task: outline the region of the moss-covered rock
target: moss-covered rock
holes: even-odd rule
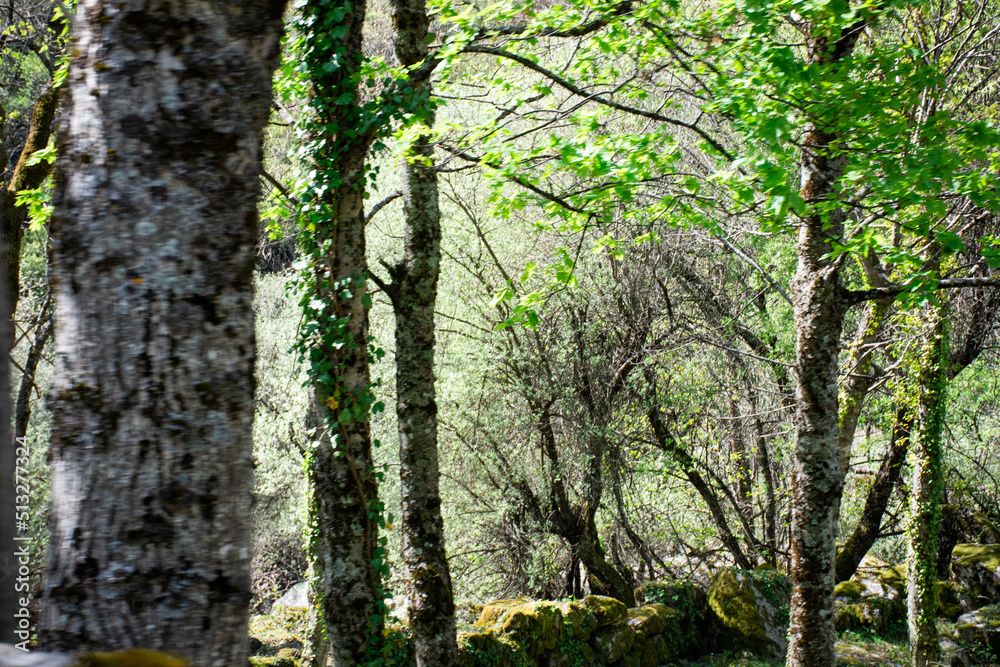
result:
[[[562,618],[562,638],[567,639],[577,639],[586,641],[597,627],[598,623],[596,616],[580,602],[574,601],[565,601],[552,604],[560,611]]]
[[[1000,604],[991,604],[961,616],[956,620],[955,637],[965,645],[973,648],[975,652],[989,654],[992,659],[1000,659]]]
[[[953,548],[959,543],[1000,544],[1000,530],[983,512],[971,507],[946,504],[941,507],[940,529],[938,539],[938,577],[947,578]]]
[[[307,610],[288,607],[275,607],[270,614],[251,617],[249,630],[251,635],[252,655],[264,657],[273,657],[281,650],[286,648],[301,649],[306,645],[308,636],[308,614]]]
[[[835,598],[852,601],[861,599],[864,596],[865,588],[860,582],[852,579],[847,581],[840,582],[835,586],[834,593]]]
[[[624,624],[599,627],[591,639],[591,644],[598,658],[602,660],[604,664],[612,663],[624,657],[631,649],[635,642],[635,630],[631,626]]]
[[[957,582],[951,581],[937,581],[939,607],[938,610],[938,617],[946,619],[949,621],[955,621],[964,611],[963,604],[963,600],[967,600],[969,596],[968,592],[962,585]]]
[[[668,629],[666,639],[670,648],[668,652],[671,659],[699,652],[711,652],[710,638],[712,634],[705,632],[711,613],[709,608],[707,591],[692,581],[664,580],[646,583],[636,589],[636,597],[639,604],[660,603],[677,612],[677,616],[671,616],[671,622],[676,621],[677,625],[676,629],[672,626]]]
[[[94,652],[81,654],[75,663],[77,667],[188,667],[188,661],[181,657],[168,653],[142,648],[135,648],[117,652]],[[286,667],[296,667],[294,663]]]
[[[977,608],[1000,600],[1000,545],[988,545],[965,543],[956,545],[952,552],[952,578],[967,588],[970,594],[969,603],[972,608]]]
[[[484,605],[478,619],[474,625],[487,628],[491,627],[502,618],[501,617],[511,609],[525,604],[531,602],[530,598],[522,597],[523,598],[510,599],[493,601]]]
[[[841,598],[837,600],[835,610],[835,625],[838,631],[857,630],[866,630],[878,635],[883,634],[889,626],[902,620],[905,616],[905,608],[900,598],[864,597],[850,602],[843,602]]]
[[[555,649],[562,635],[562,612],[554,602],[530,602],[508,610],[494,626],[499,635],[508,636],[523,646],[530,656],[536,656],[543,652]]]
[[[458,632],[458,643],[459,661],[462,667],[495,667],[502,665],[513,667],[532,667],[537,663],[530,659],[524,647],[510,637],[499,636],[491,630],[485,629],[472,632]]]
[[[583,606],[587,609],[595,616],[598,627],[602,627],[614,624],[626,618],[627,608],[625,604],[614,598],[595,595],[589,595],[582,600]]]
[[[300,667],[295,659],[287,656],[251,656],[249,660],[250,667]]]
[[[679,613],[659,603],[653,603],[627,610],[626,623],[635,630],[637,642],[645,643],[647,639],[663,634],[668,626],[668,619]]]
[[[774,572],[762,572],[746,571],[735,568],[725,568],[718,571],[713,578],[709,590],[709,604],[722,628],[720,639],[725,648],[748,649],[759,655],[770,658],[781,659],[787,650],[787,628],[791,586],[789,578]]]
[[[906,598],[907,574],[906,565],[892,565],[883,560],[868,554],[860,563],[851,581],[856,582],[861,588],[860,597]]]

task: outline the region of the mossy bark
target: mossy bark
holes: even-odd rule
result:
[[[32,111],[27,139],[12,173],[8,186],[0,190],[0,262],[9,302],[8,306],[12,314],[16,313],[20,290],[19,273],[23,226],[27,221],[28,209],[26,205],[15,205],[17,191],[39,188],[51,171],[50,164],[44,161],[29,165],[29,158],[37,151],[45,148],[48,144],[59,99],[58,90],[50,86],[43,90]],[[13,338],[7,338],[5,344],[9,350],[13,342]],[[6,165],[0,165],[1,172]]]
[[[837,198],[836,186],[848,161],[837,153],[836,145],[840,137],[810,119],[802,129],[801,196],[814,209],[801,218],[797,246],[799,263],[791,284],[796,328],[796,399],[794,464],[792,474],[792,497],[791,574],[793,583],[790,630],[787,664],[791,667],[833,667],[835,660],[835,630],[833,620],[834,565],[841,498],[844,478],[839,440],[838,360],[846,311],[849,305],[842,281],[842,266],[832,258],[832,240],[843,237],[846,209],[830,206]],[[852,53],[861,30],[852,25],[837,35],[810,35],[807,40],[810,64],[836,67]]]
[[[315,170],[323,180],[314,190],[312,229],[317,247],[311,268],[318,298],[324,303],[322,330],[316,333],[317,361],[328,370],[329,382],[312,369],[312,397],[318,433],[311,455],[310,476],[309,548],[317,612],[312,633],[312,665],[324,666],[328,655],[336,666],[363,665],[374,659],[381,643],[385,612],[378,549],[378,484],[374,466],[370,425],[371,393],[366,242],[365,194],[366,165],[373,134],[361,127],[359,73],[363,63],[362,34],[367,8],[365,1],[337,3],[310,0],[300,10],[310,19],[302,24],[308,51],[306,61],[316,99],[310,141]]]
[[[446,552],[439,482],[436,393],[435,388],[435,309],[441,253],[441,217],[438,202],[438,186],[433,147],[429,133],[435,119],[429,70],[410,77],[409,86],[423,117],[421,122],[427,132],[416,139],[403,165],[405,239],[404,260],[393,268],[393,282],[389,290],[395,313],[397,409],[400,448],[402,511],[402,559],[407,572],[409,591],[409,611],[417,667],[450,667],[458,664],[453,592]],[[428,56],[429,18],[424,0],[392,0],[393,18],[397,32],[395,50],[402,64],[414,71]]]
[[[946,388],[948,380],[947,322],[940,308],[935,308],[932,328],[926,344],[926,353],[920,364],[918,377],[919,399],[918,408],[919,428],[917,441],[913,453],[909,537],[909,568],[907,604],[912,667],[924,667],[936,661],[940,651],[936,622],[938,605],[937,592],[937,539],[943,490],[942,436],[946,404]]]
[[[255,345],[252,300],[262,133],[270,112],[272,74],[278,59],[284,1],[169,2],[82,0],[77,6],[65,112],[60,129],[51,225],[56,332],[56,376],[51,396],[51,542],[39,642],[43,647],[72,653],[140,647],[169,650],[202,667],[246,667],[247,660]]]

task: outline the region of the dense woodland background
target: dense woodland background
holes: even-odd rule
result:
[[[945,523],[928,534],[946,569],[960,517],[973,513],[1000,525],[1000,391],[997,282],[1000,10],[987,0],[924,2],[432,2],[424,55],[401,65],[399,35],[385,0],[367,6],[303,1],[290,8],[264,146],[253,297],[257,352],[253,431],[252,614],[267,614],[274,600],[309,574],[310,478],[318,421],[336,412],[340,394],[319,392],[302,331],[315,317],[299,298],[315,268],[317,230],[301,202],[317,202],[317,136],[330,126],[314,102],[326,85],[310,64],[317,33],[361,45],[349,104],[367,114],[397,104],[360,152],[364,252],[353,260],[367,274],[372,403],[361,418],[371,443],[389,575],[384,593],[399,599],[412,581],[402,559],[399,427],[397,412],[398,309],[411,250],[412,164],[436,171],[441,230],[433,341],[438,465],[447,561],[455,603],[507,598],[571,599],[598,592],[634,605],[634,588],[661,578],[706,581],[718,566],[794,568],[793,479],[809,466],[796,457],[796,428],[805,429],[803,336],[826,340],[835,356],[836,444],[818,476],[844,473],[836,524],[836,583],[850,578],[865,553],[902,564],[921,513]],[[22,234],[12,292],[18,295],[12,356],[13,428],[31,447],[33,600],[42,599],[48,538],[50,413],[44,400],[53,383],[53,303],[49,257],[54,115],[72,44],[63,3],[12,0],[0,3],[5,235]],[[822,236],[811,258],[842,321],[828,331],[806,333],[794,307],[806,281],[805,229]],[[324,30],[302,18],[340,11]],[[364,36],[337,32],[347,16]],[[941,480],[915,476],[929,461]],[[926,444],[936,422],[941,451]],[[822,192],[810,199],[811,167]],[[815,168],[810,150],[830,161]]]

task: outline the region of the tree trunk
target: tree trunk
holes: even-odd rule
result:
[[[319,434],[310,458],[310,557],[320,614],[311,636],[329,638],[329,646],[313,646],[313,664],[322,667],[327,648],[336,667],[363,665],[378,658],[386,610],[382,582],[383,559],[378,536],[380,505],[370,429],[370,414],[374,403],[369,366],[370,348],[364,199],[368,152],[374,135],[371,119],[366,117],[360,101],[359,74],[363,62],[362,31],[366,13],[366,2],[311,0],[303,4],[299,27],[304,45],[303,61],[313,87],[312,114],[308,122],[308,148],[313,164],[303,238],[310,262],[308,292],[303,299],[306,315],[300,341],[309,371]]]
[[[28,166],[28,159],[37,151],[46,147],[49,141],[55,113],[59,99],[58,90],[48,86],[42,93],[36,103],[31,116],[27,140],[16,165],[8,187],[0,190],[0,197],[4,201],[0,207],[0,223],[3,241],[0,260],[9,299],[9,307],[12,315],[16,313],[20,289],[19,277],[21,244],[23,233],[23,226],[27,220],[28,206],[15,206],[16,193],[22,190],[40,187],[50,172],[52,165],[43,161]],[[7,348],[11,347],[14,338],[9,338]],[[16,335],[11,331],[10,336]]]
[[[15,485],[16,452],[10,441],[9,364],[5,362],[0,365],[0,509],[0,545],[6,545],[0,552],[0,643],[16,643],[15,630],[17,626],[18,595],[15,588],[18,565],[13,546],[16,542]],[[11,320],[6,284],[0,284],[0,339],[6,341],[10,338]],[[6,116],[4,109],[0,105],[0,173],[5,168],[6,154],[4,143],[4,120]],[[4,215],[6,202],[0,199],[0,215]],[[6,244],[6,235],[0,232],[0,244]]]
[[[798,265],[791,286],[796,328],[796,376],[795,454],[792,476],[791,574],[793,583],[787,665],[791,667],[833,667],[835,660],[835,630],[833,620],[834,567],[840,504],[844,479],[839,442],[838,360],[846,311],[849,306],[841,280],[841,264],[832,258],[832,240],[842,239],[846,214],[843,207],[836,207],[837,185],[848,160],[835,152],[839,137],[810,120],[804,125],[802,138],[801,197],[810,209],[800,221],[798,240]],[[851,54],[865,23],[842,29],[835,39],[826,38],[819,29],[808,38],[809,63],[834,69]]]
[[[910,503],[908,596],[907,601],[909,635],[912,667],[923,667],[936,663],[940,650],[936,621],[938,604],[937,595],[937,551],[940,511],[943,492],[942,432],[944,427],[948,370],[947,322],[940,308],[936,308],[936,320],[926,345],[926,355],[919,370],[919,426],[917,442],[913,452],[913,468]]]
[[[397,410],[400,445],[402,513],[402,556],[409,587],[409,616],[413,635],[416,663],[420,667],[458,665],[453,593],[446,553],[439,484],[436,393],[434,369],[435,335],[434,313],[441,256],[441,230],[437,175],[429,133],[417,138],[405,159],[403,180],[405,231],[404,260],[393,269],[392,299],[395,312]],[[403,66],[414,68],[428,57],[429,20],[424,0],[392,0],[393,17],[397,32],[395,50]],[[422,124],[430,131],[434,121],[429,70],[408,80],[415,103],[422,106]]]
[[[879,536],[882,520],[893,490],[898,482],[909,445],[913,416],[908,408],[900,408],[897,412],[890,442],[889,451],[879,470],[866,498],[862,512],[854,531],[837,554],[835,562],[836,582],[846,581],[852,577],[861,561]]]
[[[255,351],[252,288],[262,131],[270,111],[271,76],[278,59],[284,1],[229,3],[194,1],[182,3],[82,0],[76,8],[76,36],[68,83],[68,103],[60,134],[52,223],[57,373],[51,396],[51,540],[40,642],[45,648],[72,653],[135,647],[169,650],[202,667],[245,667],[247,659]]]

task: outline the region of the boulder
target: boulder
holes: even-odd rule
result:
[[[991,604],[960,616],[956,622],[954,637],[965,646],[973,647],[975,653],[985,653],[990,654],[993,660],[1000,659],[1000,604]]]
[[[857,597],[879,597],[891,599],[900,598],[906,600],[907,572],[906,565],[893,565],[883,560],[869,554],[863,558],[850,582],[856,582]],[[837,588],[843,587],[847,582],[841,582]]]
[[[562,635],[564,639],[586,641],[597,627],[598,623],[596,616],[580,602],[574,601],[565,601],[552,603],[560,612],[562,616]]]
[[[772,571],[747,571],[734,568],[725,568],[717,572],[711,582],[708,598],[710,607],[722,628],[720,642],[724,647],[737,650],[748,649],[761,656],[774,659],[783,659],[787,649],[787,631],[791,584],[787,577]]]
[[[631,626],[624,624],[601,627],[595,632],[591,640],[591,644],[596,654],[605,664],[612,663],[624,657],[632,648],[635,642],[635,630]]]
[[[309,602],[309,581],[303,581],[294,585],[289,589],[273,603],[273,607],[282,607],[294,609],[308,609],[310,605]]]
[[[1000,529],[982,512],[971,507],[965,507],[946,504],[941,506],[941,517],[938,541],[938,577],[944,579],[948,577],[952,550],[959,543],[996,544],[1000,543]]]
[[[458,642],[459,662],[462,667],[495,667],[499,665],[508,665],[512,667],[527,667],[536,663],[529,658],[523,646],[510,638],[499,636],[488,628],[471,632],[458,632]]]
[[[671,611],[674,615],[678,613],[657,602],[640,607],[627,610],[626,624],[632,627],[635,631],[637,642],[643,642],[656,636],[662,635],[667,628],[669,620],[673,618]]]
[[[854,602],[845,602],[842,597],[836,600],[834,621],[837,631],[856,630],[866,630],[876,634],[883,634],[890,625],[903,619],[905,615],[905,606],[897,599],[892,599],[877,597],[865,597]]]
[[[477,621],[475,625],[481,627],[492,627],[506,613],[513,608],[518,607],[531,601],[529,598],[523,597],[522,598],[499,600],[488,603],[484,605]]]
[[[511,609],[493,626],[498,635],[506,636],[522,645],[530,656],[536,656],[544,652],[555,649],[562,635],[562,612],[554,603],[539,601],[524,604]]]
[[[969,543],[957,544],[952,553],[952,563],[951,567],[953,579],[967,588],[970,595],[969,604],[974,609],[1000,600],[1000,545],[988,545]]]
[[[627,611],[626,605],[617,599],[609,597],[594,595],[589,595],[582,600],[582,605],[595,616],[598,628],[614,624],[626,617]]]
[[[648,582],[636,589],[636,597],[639,604],[659,603],[676,612],[670,621],[677,624],[676,628],[671,627],[667,630],[665,639],[669,647],[668,652],[670,659],[697,652],[704,653],[712,653],[711,634],[706,632],[711,612],[708,605],[708,596],[705,590],[692,581],[665,580],[661,581]]]

